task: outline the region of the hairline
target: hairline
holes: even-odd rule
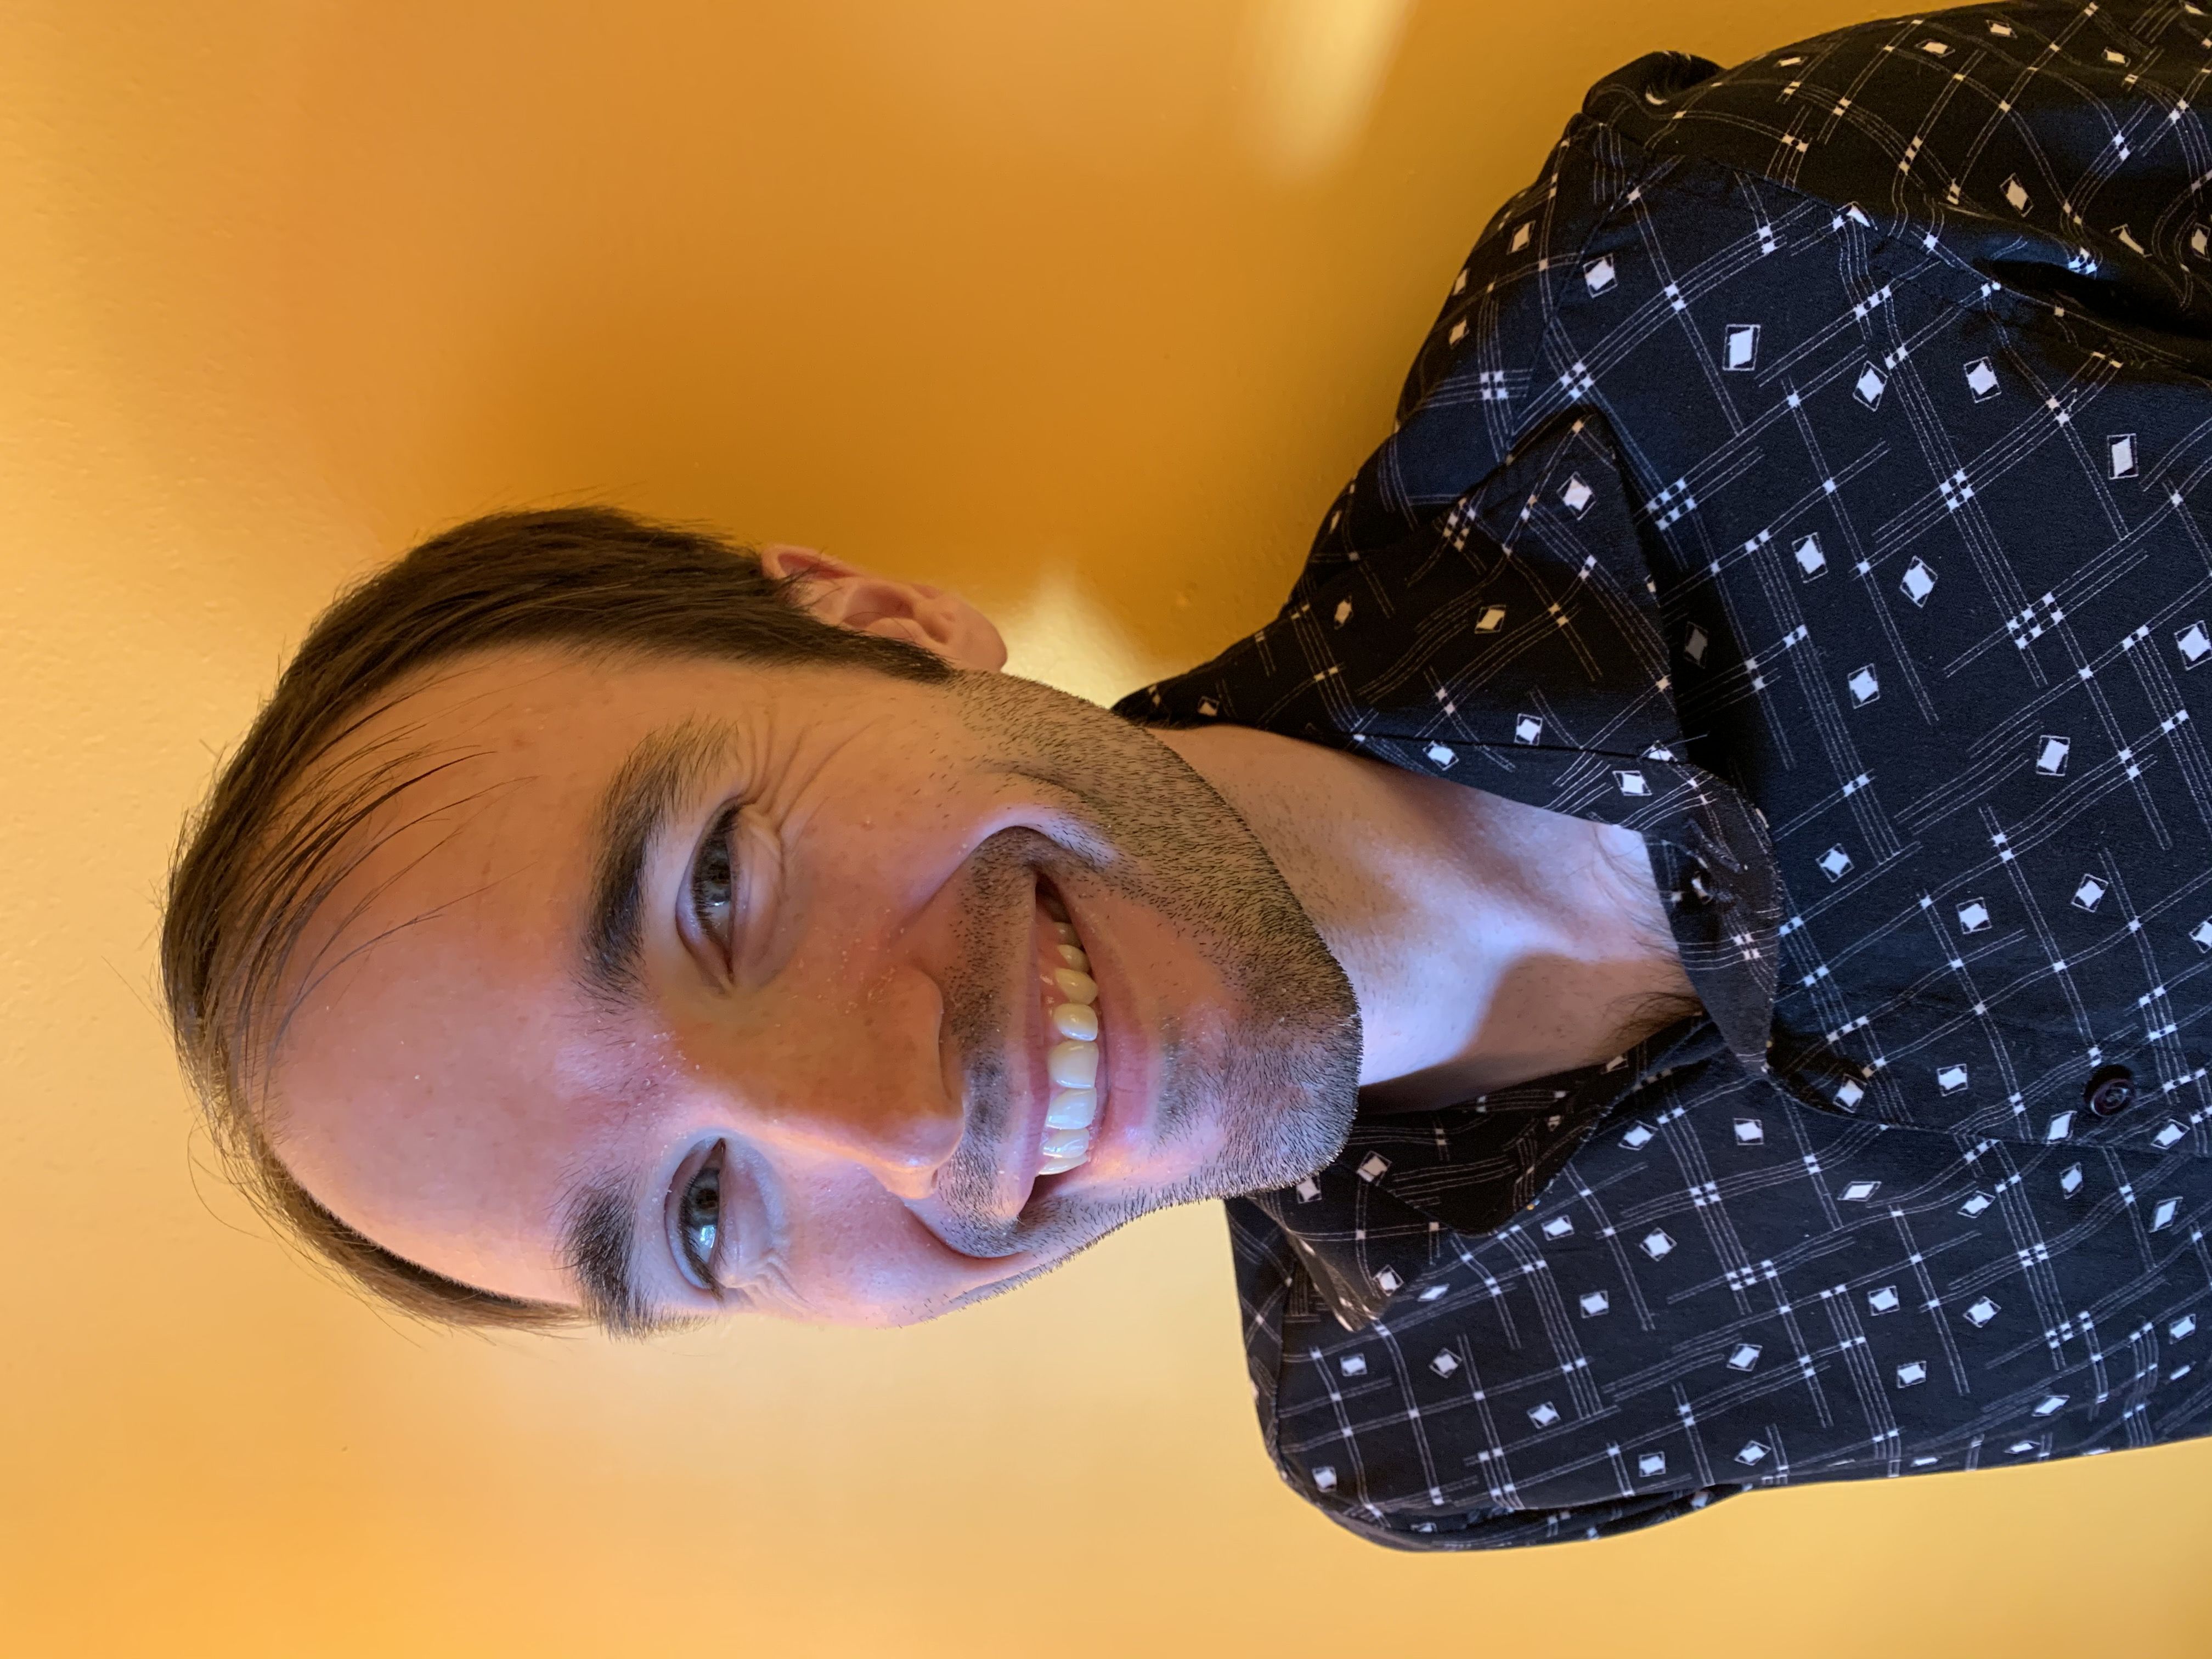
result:
[[[163,1012],[227,1171],[264,1216],[368,1294],[420,1318],[462,1326],[548,1328],[587,1312],[571,1303],[523,1301],[447,1279],[355,1231],[300,1183],[273,1146],[254,1054],[265,1021],[278,1016],[293,949],[327,897],[359,817],[344,808],[287,823],[289,811],[331,781],[327,763],[361,737],[364,726],[435,676],[479,655],[546,648],[583,656],[850,667],[921,682],[945,678],[946,667],[919,645],[851,635],[807,617],[785,580],[764,571],[757,551],[702,526],[659,522],[605,505],[587,506],[491,514],[448,528],[347,590],[324,610],[180,832],[170,867],[159,949]],[[289,866],[275,878],[261,868],[274,848]]]
[[[736,740],[732,723],[688,716],[651,730],[630,749],[602,791],[592,814],[590,897],[578,940],[574,974],[588,999],[610,1014],[635,1005],[641,994],[645,872],[652,852]],[[570,1182],[554,1207],[561,1219],[559,1260],[578,1292],[578,1311],[613,1337],[644,1339],[683,1328],[693,1321],[662,1310],[635,1281],[640,1182],[633,1172],[586,1177]],[[423,780],[420,771],[349,816],[356,826],[368,826],[397,794]],[[380,712],[386,712],[427,686],[404,687]],[[273,1096],[259,1102],[264,1115],[277,1103]],[[401,757],[401,763],[422,759],[419,750]],[[309,917],[323,908],[319,900],[307,908]],[[358,856],[343,868],[359,868]]]
[[[586,998],[605,1014],[618,1014],[642,998],[646,869],[653,854],[738,741],[733,721],[690,715],[650,730],[632,746],[603,788],[591,816],[588,898],[576,943],[573,975]],[[586,1176],[570,1182],[554,1207],[560,1218],[559,1261],[578,1294],[577,1310],[586,1320],[617,1339],[648,1339],[687,1328],[697,1321],[689,1315],[669,1312],[642,1291],[636,1279],[640,1180],[633,1171]],[[426,683],[401,687],[379,713],[386,713],[453,669],[449,662]],[[493,647],[483,655],[502,654],[508,647]],[[365,823],[374,815],[373,808],[356,821]]]

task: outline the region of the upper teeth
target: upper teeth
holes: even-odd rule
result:
[[[1057,1174],[1078,1167],[1086,1160],[1097,1108],[1098,1018],[1094,1006],[1098,988],[1088,973],[1089,961],[1058,902],[1048,897],[1043,902],[1052,918],[1059,964],[1050,969],[1045,989],[1060,1000],[1049,1007],[1049,1023],[1060,1039],[1047,1052],[1047,1069],[1054,1088],[1048,1104],[1038,1168],[1039,1175]]]

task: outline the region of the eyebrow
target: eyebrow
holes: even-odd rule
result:
[[[602,1180],[582,1186],[573,1193],[564,1206],[568,1218],[562,1233],[562,1258],[578,1288],[581,1311],[611,1336],[642,1339],[681,1327],[689,1321],[661,1313],[639,1290],[631,1274],[635,1240],[634,1197],[623,1182]]]
[[[609,782],[593,814],[591,890],[579,944],[577,975],[587,994],[611,1012],[635,1004],[641,994],[646,866],[648,856],[707,773],[729,750],[732,735],[726,725],[689,720],[649,733],[632,750]],[[564,1202],[562,1254],[586,1316],[616,1337],[648,1337],[691,1322],[659,1311],[641,1291],[634,1278],[637,1201],[634,1181],[604,1176],[574,1188]]]
[[[591,893],[580,944],[579,977],[588,994],[615,1011],[635,1003],[640,994],[646,867],[648,854],[708,771],[729,749],[732,736],[726,726],[690,720],[647,734],[630,752],[609,782],[594,814]]]

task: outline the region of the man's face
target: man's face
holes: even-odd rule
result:
[[[1097,708],[1032,683],[978,672],[928,685],[851,667],[772,667],[689,659],[605,662],[556,650],[514,649],[451,665],[374,719],[351,746],[410,782],[364,828],[365,857],[322,905],[295,960],[299,1000],[270,1073],[275,1144],[309,1192],[378,1243],[439,1273],[504,1295],[655,1316],[757,1308],[842,1323],[925,1318],[1040,1272],[1133,1217],[1168,1204],[1284,1184],[1334,1156],[1354,1110],[1359,1041],[1350,986],[1254,836],[1215,792],[1158,739]],[[1063,910],[1097,985],[1098,1104],[1085,1162],[1045,1175],[1058,966]]]

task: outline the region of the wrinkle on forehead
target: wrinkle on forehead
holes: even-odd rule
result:
[[[493,781],[425,806],[418,796],[433,781],[488,757],[487,750],[400,747],[416,730],[405,727],[303,782],[265,849],[256,879],[262,899],[249,909],[249,924],[264,940],[246,966],[240,1072],[257,1114],[273,1113],[278,1101],[265,1085],[291,1026],[329,979],[380,944],[434,919],[473,896],[463,891],[349,941],[348,936],[392,890],[461,834],[471,812],[455,818],[456,809],[483,806],[515,780]],[[368,875],[381,854],[408,841],[421,841],[394,868]]]
[[[566,947],[571,930],[546,908],[545,892],[562,886],[562,834],[544,834],[561,812],[536,810],[545,773],[513,762],[522,744],[471,718],[465,732],[449,732],[449,711],[417,705],[382,733],[371,727],[303,786],[289,837],[306,848],[295,862],[315,865],[295,908],[295,936],[287,945],[281,1027],[264,1046],[266,1070],[286,1085],[263,1092],[289,1118],[300,1071],[322,1071],[321,1091],[355,1100],[390,1056],[368,1052],[379,1036],[389,1052],[437,1037],[469,1008],[514,1026],[544,1012],[545,988],[574,991],[564,974],[535,972],[548,950]],[[332,1043],[355,1060],[361,1085],[300,1050]],[[414,979],[441,983],[450,995],[436,1003],[414,994]],[[519,890],[514,883],[535,873],[547,880]],[[472,915],[458,934],[440,928]],[[465,702],[480,706],[483,695],[472,688]],[[580,1024],[580,1006],[563,1025]]]
[[[378,726],[358,729],[343,764],[357,779],[405,757],[439,753],[432,765],[404,768],[373,816],[363,816],[332,902],[301,954],[316,964],[298,976],[300,1015],[280,1071],[301,1121],[283,1137],[284,1159],[318,1200],[362,1231],[442,1273],[539,1299],[567,1280],[556,1261],[564,1197],[629,1164],[690,1078],[671,1032],[646,1008],[611,1009],[585,994],[577,971],[596,809],[648,720],[576,697],[560,675],[599,665],[523,662],[514,676],[445,675]],[[696,721],[662,725],[687,779],[712,758]],[[520,1245],[527,1279],[555,1274],[547,1285],[497,1284]],[[490,1279],[463,1264],[501,1264]]]
[[[283,960],[271,963],[270,992],[289,981],[282,1017],[260,1053],[271,1061],[293,1018],[331,975],[368,951],[483,895],[521,870],[493,871],[488,848],[480,878],[448,893],[424,895],[415,914],[349,940],[347,935],[389,895],[463,836],[483,813],[542,780],[533,770],[470,777],[477,763],[525,754],[538,737],[512,719],[529,713],[522,692],[580,664],[575,653],[493,652],[434,668],[399,684],[388,696],[345,724],[320,750],[312,769],[295,787],[271,847],[279,866],[265,884],[293,895]],[[442,776],[455,787],[441,798],[424,804],[420,792]],[[293,952],[312,933],[315,950],[301,963]],[[511,719],[507,731],[485,730],[504,715]]]
[[[421,707],[424,697],[454,690],[486,665],[477,661],[442,664],[407,677],[349,715],[320,743],[280,805],[256,871],[256,902],[248,907],[245,929],[259,941],[243,965],[238,1072],[252,1110],[273,1127],[281,1104],[266,1083],[291,1025],[320,986],[360,954],[466,900],[461,893],[341,948],[349,932],[390,889],[463,831],[469,815],[453,817],[458,809],[483,805],[526,781],[520,776],[489,781],[418,811],[416,796],[434,780],[495,753],[482,743],[429,736],[434,725],[514,688],[492,679],[440,708]],[[442,830],[390,872],[362,887],[355,878],[395,843],[434,824]],[[303,962],[297,953],[312,934],[317,942]],[[530,678],[543,678],[557,670],[550,662]],[[327,908],[344,896],[334,917]]]

